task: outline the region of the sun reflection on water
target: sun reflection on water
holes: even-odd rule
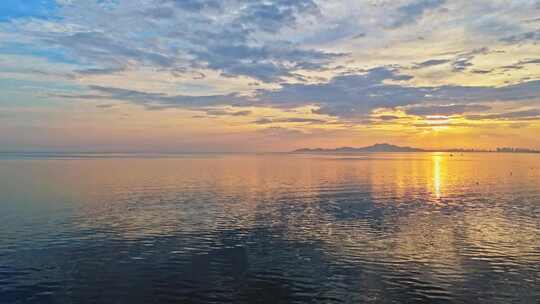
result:
[[[433,168],[433,193],[436,198],[439,199],[441,198],[442,194],[441,188],[442,184],[442,168],[443,156],[439,154],[435,154],[432,156]]]

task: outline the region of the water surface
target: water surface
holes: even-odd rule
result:
[[[525,154],[449,153],[383,153],[347,155],[98,155],[0,155],[0,303],[507,303],[537,303],[540,299],[540,155]]]

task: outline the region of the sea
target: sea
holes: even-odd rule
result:
[[[540,303],[540,154],[499,153],[425,153],[312,154],[176,154],[0,153],[0,303],[394,303]]]

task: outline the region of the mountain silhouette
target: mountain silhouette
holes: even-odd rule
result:
[[[407,147],[398,146],[386,143],[379,143],[374,145],[363,147],[357,147],[359,148],[351,147],[343,147],[332,149],[313,148],[315,149],[305,148],[294,150],[293,153],[333,153],[337,152],[342,153],[372,152],[425,152],[426,150],[417,148]]]

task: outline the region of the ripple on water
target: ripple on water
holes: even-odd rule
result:
[[[464,155],[461,160],[421,153],[412,155],[363,155],[361,160],[348,158],[336,160],[303,156],[229,156],[206,158],[118,158],[15,160],[0,162],[0,295],[0,303],[183,303],[413,303],[536,303],[540,296],[540,174],[535,174],[539,155]]]

